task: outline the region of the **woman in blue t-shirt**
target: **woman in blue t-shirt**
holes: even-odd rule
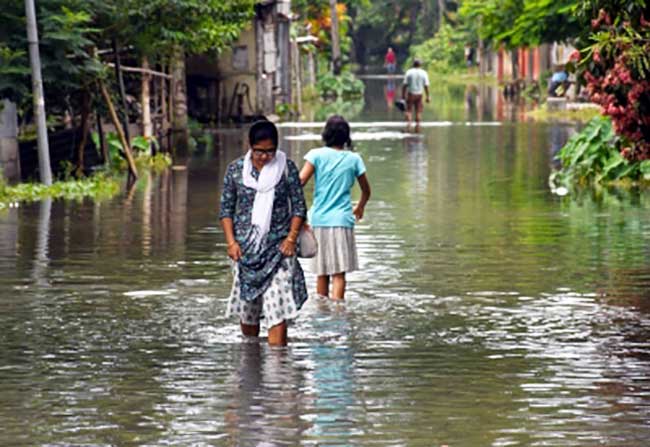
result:
[[[317,284],[317,293],[322,297],[330,297],[336,300],[344,300],[346,282],[345,273],[359,269],[353,229],[355,222],[363,218],[365,206],[370,197],[371,192],[364,163],[359,155],[344,148],[351,147],[350,126],[342,116],[334,115],[328,119],[322,134],[325,147],[310,150],[305,157],[306,162],[300,173],[301,184],[306,184],[313,175],[315,179],[313,203],[308,215],[308,221],[313,228],[318,244],[318,253],[312,262],[312,271],[318,275]],[[352,206],[350,191],[357,180],[363,193],[356,206]],[[332,290],[329,294],[330,278],[332,282]]]

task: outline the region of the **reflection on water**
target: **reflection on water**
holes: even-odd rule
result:
[[[361,271],[349,276],[350,298],[344,305],[311,299],[290,331],[290,347],[271,350],[263,337],[255,342],[243,339],[235,322],[223,318],[231,277],[217,217],[220,184],[227,162],[244,152],[244,135],[235,131],[218,134],[217,149],[203,151],[188,164],[158,176],[147,176],[117,199],[101,203],[49,201],[0,211],[0,445],[424,445],[639,446],[650,437],[649,331],[650,327],[650,195],[636,191],[587,191],[573,198],[553,196],[546,187],[553,155],[572,130],[566,126],[519,122],[519,105],[499,104],[501,96],[488,87],[439,90],[425,113],[426,121],[452,124],[425,127],[416,135],[394,126],[401,116],[388,102],[384,83],[369,84],[365,109],[358,119],[374,122],[359,131],[401,133],[401,137],[358,141],[354,147],[365,159],[374,191],[365,218],[357,227]],[[289,155],[297,161],[318,142],[298,139],[282,141]],[[314,128],[281,128],[285,137],[319,132]],[[480,121],[483,125],[464,126],[465,121]]]

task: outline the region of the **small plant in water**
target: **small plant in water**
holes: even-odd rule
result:
[[[110,198],[119,192],[119,182],[113,177],[103,173],[99,173],[87,178],[55,182],[50,187],[39,183],[21,183],[14,186],[0,185],[0,203],[5,207],[12,203],[19,202],[31,202],[40,200],[47,197],[56,198],[63,198],[73,200],[80,200],[86,197],[92,197],[96,199],[103,199]]]

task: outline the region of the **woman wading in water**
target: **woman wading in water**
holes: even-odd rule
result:
[[[258,336],[262,317],[268,328],[268,340],[270,345],[287,345],[287,323],[295,317],[307,298],[307,293],[303,271],[296,257],[296,241],[306,215],[306,207],[297,167],[278,147],[278,133],[275,125],[267,121],[258,121],[250,128],[249,135],[250,150],[243,156],[230,163],[226,171],[221,201],[220,218],[227,244],[227,252],[233,263],[234,278],[226,314],[227,318],[234,314],[239,317],[242,334],[249,336]]]

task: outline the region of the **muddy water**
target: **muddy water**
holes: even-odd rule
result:
[[[426,123],[419,134],[403,134],[397,111],[388,108],[385,83],[373,83],[355,120],[356,149],[365,159],[374,193],[364,221],[356,228],[362,270],[350,276],[348,301],[344,305],[311,300],[291,329],[288,349],[270,349],[264,340],[249,343],[240,339],[236,322],[222,318],[230,281],[223,236],[216,220],[221,177],[228,162],[242,152],[241,135],[235,131],[219,135],[216,147],[199,152],[186,168],[142,180],[135,188],[108,202],[46,202],[0,212],[0,445],[161,445],[502,446],[545,446],[644,445],[650,437],[650,348],[648,343],[650,324],[650,195],[604,191],[572,198],[552,196],[546,184],[554,152],[570,130],[565,126],[522,121],[521,109],[502,102],[490,89],[439,88],[425,114]],[[317,143],[318,127],[282,127],[286,149],[295,161]]]

